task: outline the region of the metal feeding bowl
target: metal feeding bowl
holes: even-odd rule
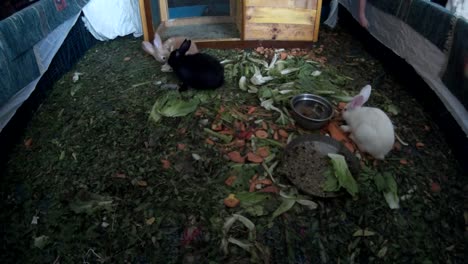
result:
[[[293,97],[290,103],[292,110],[292,115],[293,117],[299,125],[306,129],[313,130],[319,129],[323,126],[332,118],[334,113],[333,108],[330,102],[324,98],[320,96],[312,94],[300,94]]]

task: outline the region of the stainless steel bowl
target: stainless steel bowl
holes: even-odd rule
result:
[[[313,130],[319,129],[325,125],[333,116],[334,112],[331,103],[326,99],[320,96],[312,94],[300,94],[293,97],[290,102],[293,117],[299,125],[306,129]]]

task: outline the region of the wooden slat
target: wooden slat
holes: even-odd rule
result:
[[[184,18],[170,19],[166,24],[167,27],[176,26],[193,25],[214,24],[230,23],[234,23],[234,18],[229,16],[203,16],[201,17],[192,17]]]
[[[168,7],[168,0],[159,0],[159,4],[160,16],[161,21],[167,21],[169,16]]]
[[[312,9],[316,10],[318,0],[294,0],[294,6],[295,8]]]
[[[246,6],[268,7],[289,8],[295,8],[312,9],[316,9],[317,4],[317,0],[246,0]]]
[[[236,22],[237,28],[240,34],[241,39],[243,39],[243,16],[243,9],[244,11],[243,1],[241,0],[237,1],[236,2]]]
[[[286,8],[290,8],[294,7],[294,4],[295,0],[245,0],[245,5],[248,7],[271,7]]]
[[[248,40],[297,40],[312,41],[314,37],[314,33],[313,28],[309,25],[302,25],[280,24],[248,24],[246,26],[245,39]]]
[[[182,18],[168,20],[165,25],[166,25],[166,27],[178,26],[191,25],[210,24],[229,23],[234,23],[234,18],[229,16],[201,16],[203,17]]]
[[[236,15],[236,2],[238,1],[234,0],[230,0],[229,2],[230,12],[230,16],[233,17]]]
[[[316,16],[314,26],[314,36],[313,41],[318,41],[318,37],[320,25],[320,20],[322,4],[322,0],[318,0],[317,5],[317,10],[319,11]]]
[[[222,42],[231,41],[239,41],[242,39],[238,38],[227,38],[211,39],[194,39],[196,38],[192,39],[195,43],[196,41],[197,47],[199,43],[210,42],[218,41]]]
[[[151,5],[150,0],[139,0],[139,6],[142,25],[143,33],[143,39],[146,41],[151,41],[153,40],[154,30],[152,20]]]
[[[292,24],[313,25],[315,22],[315,10],[304,9],[284,8],[262,7],[246,7],[245,19],[247,23],[273,23]]]
[[[310,41],[282,41],[260,40],[254,40],[222,41],[214,40],[216,41],[197,42],[197,47],[200,49],[208,48],[219,49],[228,49],[241,48],[239,49],[255,48],[261,46],[267,48],[297,48],[308,49],[312,48],[314,42]]]

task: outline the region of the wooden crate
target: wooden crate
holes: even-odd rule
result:
[[[230,0],[230,16],[184,18],[170,19],[168,15],[168,7],[167,0],[158,0],[160,24],[153,26],[150,0],[139,0],[144,36],[144,40],[151,41],[155,31],[159,33],[164,32],[167,28],[188,25],[198,25],[222,23],[234,23],[240,34],[240,38],[208,39],[195,39],[198,46],[203,47],[229,48],[238,47],[242,48],[255,47],[259,45],[267,47],[308,47],[313,42],[317,41],[319,32],[320,18],[322,0]]]
[[[317,41],[320,21],[321,4],[322,0],[243,0],[243,26],[242,31],[244,40],[276,40],[299,41]]]

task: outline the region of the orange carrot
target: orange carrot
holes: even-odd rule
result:
[[[226,135],[234,135],[234,131],[225,128],[225,129],[218,132],[218,133]]]
[[[26,148],[30,148],[32,146],[32,142],[33,142],[32,138],[28,138],[28,139],[24,141],[24,145]]]
[[[172,166],[171,165],[170,161],[166,159],[163,159],[161,160],[163,169],[168,169]]]
[[[236,198],[234,194],[229,194],[227,198],[225,198],[223,202],[227,207],[232,208],[236,207],[240,204],[240,200],[237,198]]]
[[[397,141],[396,141],[393,146],[393,149],[397,150],[395,151],[400,151],[402,147],[400,143]]]
[[[259,147],[256,152],[256,154],[263,158],[264,158],[268,157],[270,153],[269,152],[269,148],[267,147]]]
[[[260,180],[256,180],[255,183],[258,184],[271,185],[272,183],[273,182],[269,179],[264,179]]]
[[[245,157],[242,157],[240,153],[237,151],[232,151],[227,154],[230,160],[236,163],[244,163],[245,161]]]
[[[278,132],[280,136],[284,138],[288,138],[288,133],[287,131],[283,129],[279,129]]]
[[[355,150],[353,143],[352,142],[346,134],[341,130],[336,122],[330,122],[327,127],[328,132],[329,132],[331,137],[338,141],[343,143],[353,154]]]
[[[255,154],[251,152],[250,151],[247,155],[247,160],[254,163],[259,163],[263,162],[263,158],[262,157]]]
[[[255,181],[251,181],[253,182],[250,182],[249,188],[249,192],[254,192],[255,191],[255,187],[256,185]]]
[[[225,184],[228,186],[232,186],[232,185],[235,181],[237,178],[237,176],[233,175],[229,176],[225,181]]]
[[[224,106],[221,105],[219,110],[218,111],[219,114],[223,113],[225,110]]]
[[[214,145],[215,143],[215,142],[208,138],[205,140],[206,143],[210,145]]]
[[[273,136],[274,140],[278,141],[280,139],[279,136],[278,131],[275,131]]]
[[[343,102],[339,102],[338,104],[338,108],[339,110],[343,110],[346,106],[347,103]]]
[[[234,141],[234,145],[237,147],[244,147],[245,145],[246,144],[244,139],[237,139]]]
[[[223,130],[223,125],[220,123],[214,123],[211,125],[211,129],[214,131],[219,131]]]
[[[178,142],[177,147],[179,150],[184,150],[186,148],[186,144],[179,143]]]
[[[266,139],[264,138],[268,138],[268,132],[264,130],[258,130],[256,131],[255,132],[255,136],[259,138]]]
[[[253,106],[249,106],[247,114],[251,115],[252,114],[256,111],[256,107]]]

